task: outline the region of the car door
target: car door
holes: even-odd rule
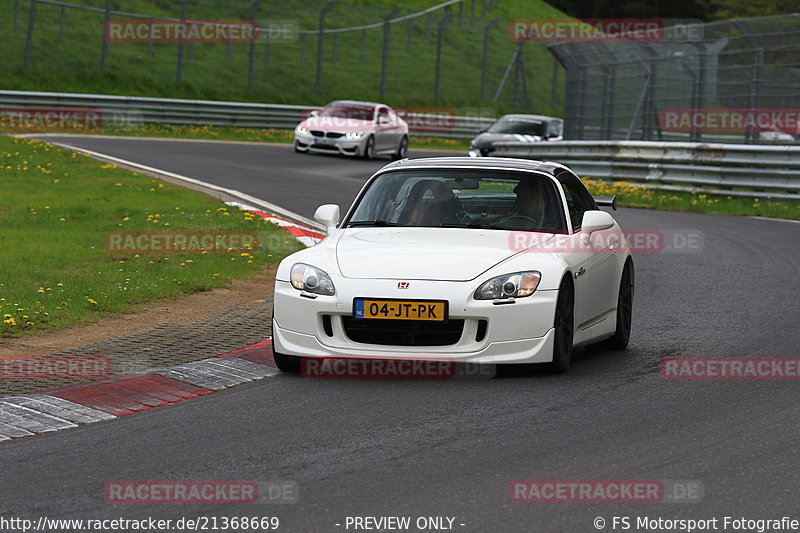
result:
[[[376,151],[385,151],[391,149],[393,145],[393,138],[392,125],[390,121],[389,113],[387,107],[379,107],[376,118],[376,131],[375,135],[376,139]]]
[[[398,115],[390,107],[388,110],[389,119],[391,127],[391,140],[389,145],[391,149],[396,149],[399,145],[401,139],[403,135],[402,124]]]
[[[566,263],[571,274],[574,288],[574,341],[580,342],[578,333],[580,329],[587,321],[587,303],[589,288],[589,279],[587,275],[587,254],[585,248],[580,239],[580,233],[576,231],[562,235],[556,235],[557,243],[555,250]],[[567,190],[561,182],[561,188],[567,202],[567,216],[574,226],[576,218],[582,216]]]
[[[569,172],[565,171],[558,175],[566,197],[573,229],[573,235],[580,239],[585,251],[585,271],[580,277],[586,278],[587,290],[585,321],[582,325],[582,329],[599,323],[607,313],[616,307],[619,275],[619,246],[612,237],[620,232],[617,227],[590,235],[582,233],[580,229],[584,213],[588,210],[598,209],[594,201],[578,178]]]

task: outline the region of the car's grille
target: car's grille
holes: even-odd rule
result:
[[[344,136],[346,134],[334,132],[329,132],[325,135],[329,138],[340,138]]]
[[[350,316],[343,316],[342,321],[345,333],[351,341],[359,343],[404,346],[445,346],[457,343],[461,337],[464,325],[464,319],[452,319],[444,322],[404,320],[366,319],[355,319]]]
[[[311,130],[310,132],[313,136],[318,137],[323,137],[325,136],[325,132],[317,130]]]

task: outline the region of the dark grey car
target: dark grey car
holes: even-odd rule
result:
[[[563,139],[563,120],[555,117],[529,114],[511,114],[503,116],[487,129],[479,134],[470,144],[469,156],[482,157],[491,156],[494,151],[494,143],[503,141],[528,142],[554,141]]]

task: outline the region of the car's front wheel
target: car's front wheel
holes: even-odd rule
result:
[[[287,355],[281,354],[273,351],[273,355],[277,368],[284,372],[297,373],[301,370],[302,357]]]
[[[552,362],[546,365],[547,370],[554,373],[562,373],[568,370],[571,362],[573,347],[574,323],[574,293],[572,283],[565,277],[559,288],[554,319],[554,335],[553,358]]]
[[[370,136],[367,140],[364,147],[362,157],[365,159],[370,160],[374,158],[375,152],[375,140],[374,136]]]
[[[406,156],[408,145],[408,138],[405,136],[403,136],[398,146],[397,151],[393,154],[392,159],[395,160],[399,160],[405,158]]]

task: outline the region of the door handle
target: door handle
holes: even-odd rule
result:
[[[574,276],[576,279],[584,274],[585,274],[586,270],[584,267],[580,267],[574,274]]]

